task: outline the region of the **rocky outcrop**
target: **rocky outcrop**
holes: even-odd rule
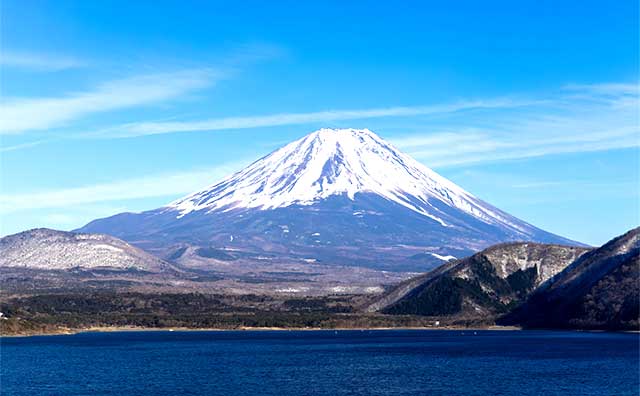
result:
[[[464,259],[448,263],[433,271],[399,285],[369,306],[367,310],[374,311],[380,310],[385,313],[436,316],[492,317],[506,312],[524,301],[533,290],[560,272],[579,257],[587,252],[587,248],[529,243],[511,243],[497,245]]]
[[[527,302],[499,320],[500,324],[516,324],[530,328],[569,328],[617,330],[622,329],[638,329],[640,313],[640,228],[637,228],[582,256],[563,271],[543,285],[531,295]]]

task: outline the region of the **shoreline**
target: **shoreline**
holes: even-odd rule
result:
[[[276,331],[280,332],[303,331],[381,331],[404,330],[419,330],[470,331],[522,331],[522,328],[515,326],[499,326],[472,327],[440,326],[442,327],[357,327],[351,328],[347,327],[339,328],[305,327],[306,328],[282,327],[250,327],[228,328],[203,328],[169,327],[165,328],[153,327],[115,326],[117,327],[93,327],[76,329],[68,328],[63,328],[49,332],[39,332],[19,334],[0,334],[0,338],[10,338],[44,336],[66,336],[87,333],[141,332],[229,332],[233,331],[238,332],[259,332]]]

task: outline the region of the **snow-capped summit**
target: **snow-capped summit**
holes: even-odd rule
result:
[[[241,208],[271,209],[293,205],[310,205],[333,195],[345,195],[354,201],[356,193],[373,193],[430,218],[445,226],[449,225],[443,220],[438,208],[428,201],[436,199],[491,224],[501,224],[518,229],[518,225],[509,221],[466,191],[400,151],[368,129],[320,129],[275,151],[253,163],[239,172],[205,189],[169,204],[168,208],[178,210],[178,218],[194,211],[231,210]]]
[[[568,240],[543,231],[484,202],[400,151],[368,129],[320,129],[275,151],[219,182],[158,209],[140,213],[125,213],[88,223],[81,231],[111,234],[145,247],[162,250],[183,243],[210,248],[232,250],[253,265],[264,265],[265,256],[281,261],[291,260],[392,269],[424,270],[426,265],[443,263],[439,257],[462,257],[499,242],[526,241],[572,243]]]

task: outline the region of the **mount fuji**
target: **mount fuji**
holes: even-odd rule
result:
[[[461,258],[497,243],[511,241],[530,241],[574,245],[578,243],[541,230],[486,203],[400,151],[368,129],[321,129],[286,145],[219,182],[160,208],[139,213],[124,213],[91,222],[78,231],[110,234],[169,259],[178,261],[190,254],[218,263],[235,261],[257,267],[266,262],[284,261],[360,267],[393,271],[423,271],[453,258]]]

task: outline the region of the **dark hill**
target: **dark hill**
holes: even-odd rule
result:
[[[527,328],[570,328],[618,330],[639,328],[640,306],[640,228],[636,228],[581,257],[559,274],[541,287],[523,305],[499,320],[499,324],[517,324]]]
[[[530,243],[511,243],[497,245],[464,259],[448,263],[433,271],[399,285],[369,307],[369,311],[380,310],[384,313],[435,316],[457,316],[479,318],[490,318],[508,311],[525,300],[534,289],[558,273],[589,249],[584,248]]]

